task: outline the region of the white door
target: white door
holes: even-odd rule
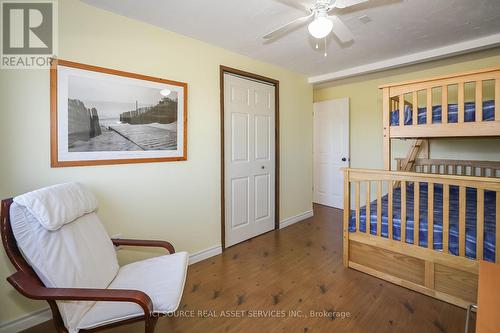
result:
[[[231,75],[224,74],[224,93],[225,181],[225,243],[227,247],[274,229],[275,217],[275,86]]]
[[[314,161],[314,185],[313,198],[314,202],[325,205],[338,208],[343,208],[343,173],[340,168],[349,166],[349,98],[331,100],[322,102],[314,103],[314,147],[313,151]]]

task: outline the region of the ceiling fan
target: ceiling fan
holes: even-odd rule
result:
[[[282,33],[287,30],[303,24],[313,18],[313,21],[308,26],[309,33],[315,38],[319,39],[327,37],[332,31],[343,44],[354,39],[351,32],[343,22],[335,15],[329,13],[337,8],[342,9],[370,1],[368,0],[316,0],[311,6],[303,6],[292,0],[279,0],[279,1],[296,8],[303,9],[309,12],[309,15],[296,19],[286,24],[263,36],[262,38],[268,40],[276,38]]]

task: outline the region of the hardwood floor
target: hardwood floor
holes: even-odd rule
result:
[[[465,310],[342,266],[342,211],[319,205],[314,205],[314,217],[281,230],[271,232],[229,248],[223,254],[190,266],[183,297],[179,310],[183,317],[165,318],[159,319],[156,332],[333,332],[462,332],[465,322]],[[142,322],[110,330],[110,333],[143,332]],[[29,330],[25,333],[45,333],[54,331],[49,321]],[[207,311],[204,317],[197,311]],[[312,310],[319,317],[311,317]],[[341,317],[343,311],[346,317]]]

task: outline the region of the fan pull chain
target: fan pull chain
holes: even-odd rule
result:
[[[319,47],[318,42],[316,42],[315,48],[318,49]]]
[[[327,57],[327,39],[325,36],[324,41],[324,57]]]

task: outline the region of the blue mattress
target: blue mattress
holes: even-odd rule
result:
[[[492,191],[485,191],[484,200],[484,244],[483,255],[485,260],[495,263],[495,206],[496,194]],[[466,188],[466,258],[476,259],[476,217],[477,197],[475,189]],[[458,256],[459,216],[459,187],[450,185],[449,220],[449,252]],[[443,249],[442,215],[443,211],[443,186],[435,183],[434,190],[434,241],[433,248],[438,251]],[[427,183],[420,183],[420,201],[419,246],[427,247],[428,223],[427,218],[428,197],[427,193],[428,189]],[[395,188],[393,194],[393,238],[401,241],[401,203],[400,188]],[[407,186],[407,210],[406,243],[414,244],[413,236],[414,216],[413,217],[414,189],[413,184]],[[382,228],[381,233],[383,237],[388,238],[388,194],[382,197]],[[373,200],[370,205],[370,233],[376,236],[377,220],[377,201]],[[360,212],[360,232],[366,232],[366,207],[361,207]],[[353,233],[356,229],[355,218],[355,212],[351,210],[351,216],[349,224],[349,231]]]
[[[493,121],[494,119],[495,108],[494,101],[483,101],[483,121]],[[464,109],[464,122],[475,122],[475,102],[466,102]],[[448,123],[458,123],[458,104],[448,104]],[[441,105],[432,106],[432,123],[442,123],[442,114]],[[412,110],[410,106],[406,104],[405,108],[404,121],[404,125],[412,125]],[[418,108],[418,124],[427,124],[427,109],[425,108]],[[399,110],[397,109],[391,112],[391,126],[399,126]]]

